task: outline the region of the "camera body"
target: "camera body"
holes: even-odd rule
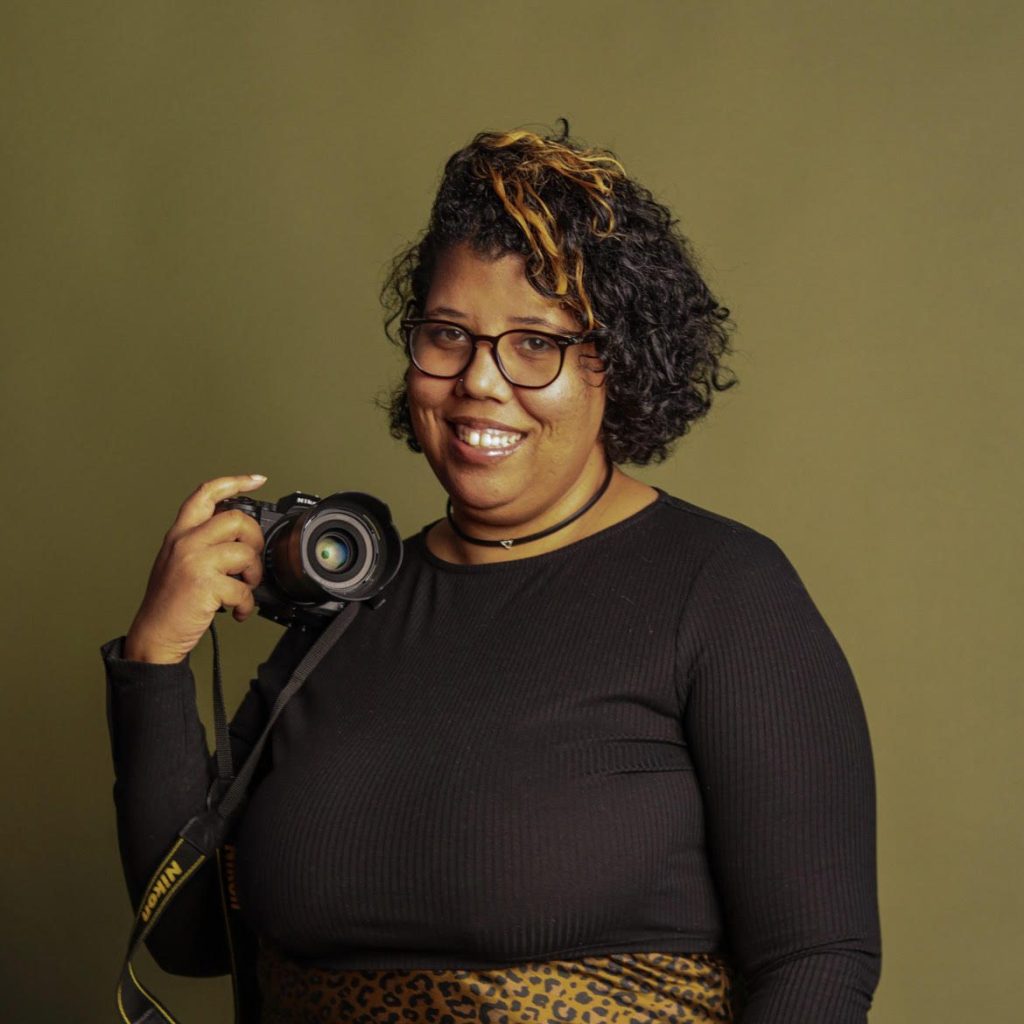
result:
[[[361,492],[339,492],[322,499],[312,494],[295,492],[273,502],[238,496],[217,503],[216,512],[238,509],[257,521],[264,535],[263,578],[253,593],[260,615],[275,622],[304,629],[322,629],[349,601],[373,601],[399,570],[402,558],[402,544],[386,503]]]

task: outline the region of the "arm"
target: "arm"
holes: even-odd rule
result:
[[[788,560],[772,542],[751,531],[739,530],[708,559],[689,597],[680,630],[683,718],[704,798],[709,856],[724,914],[727,938],[749,993],[742,1024],[864,1024],[879,974],[880,948],[875,869],[875,793],[870,742],[860,697],[845,658]]]
[[[115,775],[114,792],[119,848],[127,886],[134,910],[152,873],[182,826],[194,815],[205,809],[206,793],[215,772],[196,705],[195,687],[188,657],[176,664],[151,664],[123,659],[123,636],[101,647],[107,678],[107,710]],[[206,863],[168,907],[145,943],[159,965],[170,973],[204,976],[228,973],[229,963],[215,862]],[[313,639],[292,629],[282,636],[267,661],[261,665],[229,728],[236,771],[243,762],[266,721],[271,703]]]

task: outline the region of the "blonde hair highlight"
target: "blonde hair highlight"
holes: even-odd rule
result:
[[[616,182],[626,179],[625,170],[618,160],[606,153],[593,149],[578,150],[528,131],[519,130],[503,133],[485,133],[476,140],[481,147],[473,161],[474,174],[491,185],[506,211],[523,233],[531,252],[527,272],[536,282],[563,300],[580,318],[588,330],[599,325],[585,287],[585,266],[582,252],[575,248],[569,252],[555,216],[539,194],[544,182],[557,175],[582,192],[594,210],[589,229],[595,238],[607,238],[614,234],[616,225],[614,211],[609,201]],[[499,154],[513,150],[517,158],[514,162],[501,159]]]

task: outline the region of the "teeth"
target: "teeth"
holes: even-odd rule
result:
[[[492,448],[497,449],[510,447],[518,442],[523,435],[518,433],[511,433],[492,429],[478,430],[467,427],[461,424],[455,424],[455,431],[460,440],[473,447]]]

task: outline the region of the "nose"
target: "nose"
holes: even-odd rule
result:
[[[507,397],[511,387],[499,370],[494,343],[489,341],[475,341],[473,357],[461,376],[463,391],[468,397]]]

